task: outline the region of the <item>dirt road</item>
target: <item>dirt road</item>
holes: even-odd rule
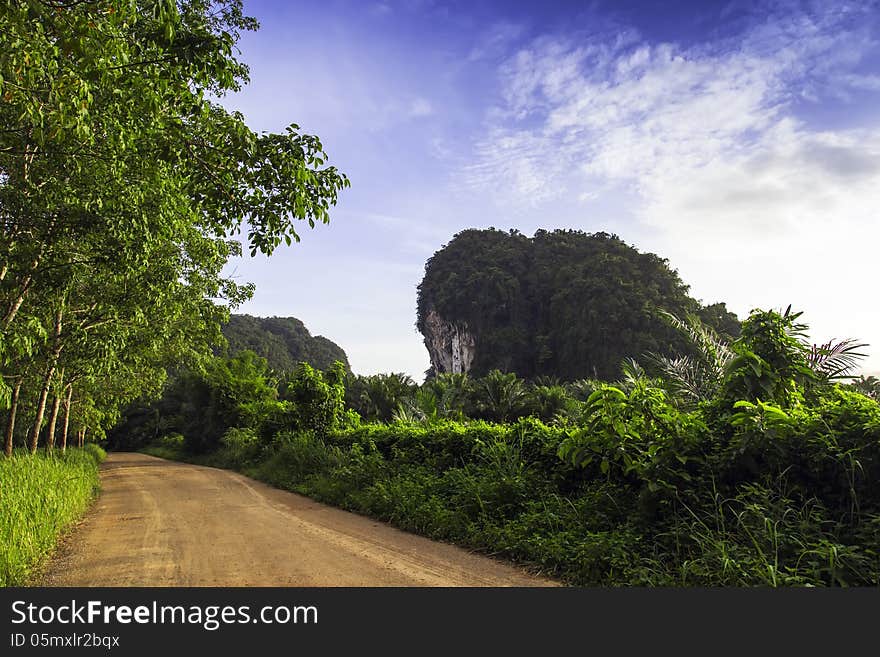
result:
[[[39,584],[46,586],[547,586],[555,583],[532,576],[515,567],[398,530],[382,523],[315,502],[305,497],[275,489],[233,472],[173,462],[137,453],[113,453],[102,466],[102,494],[91,512],[65,543]]]

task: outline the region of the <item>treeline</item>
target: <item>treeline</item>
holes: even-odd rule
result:
[[[869,378],[843,384],[859,360],[861,346],[850,340],[811,346],[797,314],[756,310],[742,325],[740,337],[730,342],[693,318],[668,321],[690,345],[688,356],[653,355],[626,363],[617,381],[586,380],[566,385],[541,380],[528,382],[500,371],[481,378],[441,376],[417,386],[402,375],[359,377],[346,374],[340,364],[324,373],[305,365],[288,374],[273,373],[259,357],[246,353],[181,376],[167,391],[160,408],[134,415],[119,434],[153,436],[150,453],[237,469],[273,484],[391,522],[403,528],[513,558],[572,583],[590,585],[712,586],[717,585],[880,585],[880,496],[874,484],[880,476],[880,408]]]
[[[251,295],[251,287],[221,276],[226,260],[242,247],[235,238],[247,219],[247,247],[268,255],[282,242],[299,241],[294,222],[327,222],[329,209],[348,180],[326,162],[321,142],[292,125],[282,134],[254,133],[241,114],[227,111],[213,99],[240,88],[247,80],[247,68],[234,55],[239,31],[256,29],[256,21],[243,15],[240,0],[216,3],[205,0],[127,2],[122,0],[62,3],[17,1],[6,3],[0,15],[0,98],[0,331],[0,405],[6,457],[19,444],[33,453],[42,443],[50,452],[57,441],[63,450],[73,433],[81,445],[87,433],[99,436],[117,420],[119,409],[136,397],[161,392],[167,366],[194,361],[222,342],[220,327],[231,307]]]

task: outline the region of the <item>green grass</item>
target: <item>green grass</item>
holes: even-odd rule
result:
[[[10,458],[0,458],[0,586],[23,586],[34,571],[52,551],[61,533],[81,517],[99,490],[98,464],[106,455],[98,445],[88,444],[84,449],[68,449],[66,454],[50,456],[40,452],[32,456],[23,451],[14,453]]]

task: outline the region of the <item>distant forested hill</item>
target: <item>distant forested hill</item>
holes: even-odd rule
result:
[[[294,369],[297,363],[304,361],[319,369],[328,369],[336,359],[343,362],[348,371],[349,365],[345,351],[332,341],[322,336],[312,336],[303,323],[294,317],[274,317],[264,318],[241,314],[232,314],[229,323],[223,327],[223,333],[229,343],[228,352],[230,356],[244,350],[250,350],[267,359],[269,366],[274,369],[288,371]]]
[[[627,357],[640,358],[646,351],[670,355],[686,351],[681,336],[659,317],[659,308],[680,316],[692,312],[721,333],[734,337],[739,332],[739,320],[721,303],[704,307],[688,295],[688,289],[665,259],[651,253],[642,253],[614,235],[567,230],[537,231],[532,239],[516,231],[464,230],[428,260],[418,294],[418,327],[425,338],[435,372],[467,371],[479,377],[496,368],[529,378],[544,375],[570,380],[587,377],[613,378],[619,375],[621,362]]]

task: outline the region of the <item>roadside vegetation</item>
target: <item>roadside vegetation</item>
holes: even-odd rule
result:
[[[811,346],[796,313],[757,310],[743,323],[740,337],[729,343],[693,318],[666,318],[692,343],[694,356],[683,359],[647,356],[643,365],[629,360],[618,381],[528,382],[498,371],[479,379],[443,374],[418,387],[402,375],[352,377],[339,365],[323,373],[303,364],[294,373],[275,373],[251,353],[213,361],[174,380],[159,403],[134,410],[116,433],[132,441],[161,436],[146,452],[239,470],[275,485],[427,535],[517,560],[574,584],[678,586],[843,586],[880,584],[880,404],[866,392],[864,382],[840,383],[858,361],[860,346],[851,341]]]
[[[98,465],[106,455],[96,444],[88,444],[84,449],[69,449],[63,454],[50,455],[42,453],[32,456],[24,450],[17,451],[10,457],[0,459],[0,567],[0,586],[19,586],[25,584],[55,547],[58,537],[81,517],[99,489]]]
[[[257,22],[242,13],[242,0],[48,2],[12,0],[0,12],[0,98],[0,411],[0,501],[0,584],[19,583],[56,540],[54,536],[84,511],[98,481],[92,451],[68,450],[102,438],[127,404],[143,395],[160,395],[168,369],[206,357],[222,342],[220,328],[234,306],[250,296],[252,288],[222,276],[226,261],[244,247],[269,256],[278,245],[300,240],[295,224],[327,223],[338,191],[349,185],[346,177],[329,165],[320,140],[291,124],[282,134],[252,132],[241,114],[228,111],[215,100],[247,83],[247,67],[234,56],[240,32],[257,29]],[[236,238],[247,218],[247,235],[240,243]]]

